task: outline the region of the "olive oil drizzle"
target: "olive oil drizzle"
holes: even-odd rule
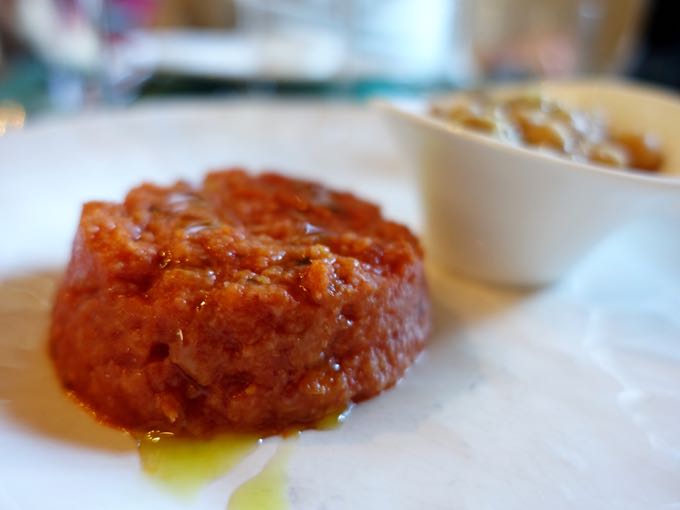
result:
[[[350,404],[347,408],[339,412],[330,414],[318,421],[313,428],[315,430],[327,431],[336,429],[342,425],[349,417],[354,406],[354,404]]]
[[[227,510],[286,510],[290,509],[287,491],[288,486],[287,479],[287,470],[288,462],[293,450],[293,439],[282,440],[272,457],[263,468],[261,472],[237,488],[233,493],[229,501]]]
[[[247,434],[227,434],[204,440],[177,437],[172,433],[152,431],[136,438],[143,470],[154,481],[180,498],[192,498],[203,486],[225,474],[250,455],[263,440],[259,435]],[[237,488],[230,499],[228,510],[247,510],[265,508],[272,510],[288,510],[286,466],[294,446],[294,439],[302,433],[301,428],[291,428],[281,434],[282,440],[275,453],[260,473]],[[324,431],[335,429],[345,422],[351,411],[352,406],[340,412],[331,414],[316,423],[313,429]]]
[[[138,439],[138,447],[143,469],[152,479],[180,497],[190,497],[196,494],[204,485],[226,473],[249,455],[262,440],[258,435],[232,434],[224,435],[208,440],[198,440],[176,437],[170,433],[149,432]]]

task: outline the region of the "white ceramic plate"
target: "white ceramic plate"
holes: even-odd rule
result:
[[[680,249],[677,226],[670,218],[664,231],[661,222],[640,223],[599,246],[557,286],[532,293],[512,293],[467,283],[431,270],[436,324],[429,349],[395,389],[356,407],[347,423],[337,430],[305,432],[293,445],[287,468],[288,494],[293,509],[400,508],[538,509],[605,508],[628,509],[680,509]],[[237,164],[257,169],[274,168],[355,191],[382,204],[387,214],[418,229],[420,225],[414,179],[373,112],[343,105],[226,103],[151,104],[131,111],[94,114],[69,120],[47,121],[0,138],[0,498],[0,509],[87,509],[166,508],[225,509],[233,488],[260,470],[281,440],[267,440],[254,454],[227,475],[209,484],[192,501],[179,500],[142,474],[134,443],[125,435],[98,424],[61,394],[43,352],[51,295],[66,259],[82,201],[93,198],[120,199],[126,190],[144,178],[166,183],[180,177],[196,179],[208,168]]]

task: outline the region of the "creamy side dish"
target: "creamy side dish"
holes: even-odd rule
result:
[[[481,92],[472,92],[446,104],[433,105],[431,111],[434,116],[472,130],[485,133],[511,143],[546,149],[576,160],[596,163],[619,168],[628,168],[651,172],[659,171],[663,163],[663,155],[659,141],[653,134],[631,130],[609,125],[605,116],[601,112],[580,110],[568,107],[560,102],[535,94],[520,95],[499,100]]]

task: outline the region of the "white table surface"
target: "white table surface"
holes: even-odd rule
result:
[[[428,268],[435,310],[435,327],[428,349],[397,387],[355,408],[347,423],[337,430],[304,432],[294,446],[287,468],[289,498],[293,509],[641,509],[680,510],[680,218],[645,218],[605,240],[556,286],[534,291],[513,291],[481,286]],[[149,480],[141,471],[134,443],[121,433],[98,424],[61,394],[43,350],[52,293],[66,261],[82,201],[90,199],[120,199],[128,189],[145,178],[166,184],[180,177],[196,181],[206,169],[240,165],[256,170],[275,169],[350,190],[380,203],[387,215],[418,229],[421,223],[413,169],[403,162],[375,113],[356,106],[311,103],[201,102],[149,104],[126,111],[90,113],[76,118],[48,120],[0,138],[0,356],[0,509],[87,509],[166,508],[224,509],[233,489],[258,471],[277,448],[278,438],[266,441],[255,453],[226,476],[208,485],[190,502],[179,500]]]

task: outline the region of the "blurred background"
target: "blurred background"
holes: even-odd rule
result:
[[[680,0],[147,0],[0,0],[0,132],[22,125],[27,116],[76,111],[103,105],[124,105],[147,98],[189,95],[297,96],[362,100],[377,95],[418,94],[500,81],[545,77],[565,77],[605,73],[624,75],[680,90]]]

